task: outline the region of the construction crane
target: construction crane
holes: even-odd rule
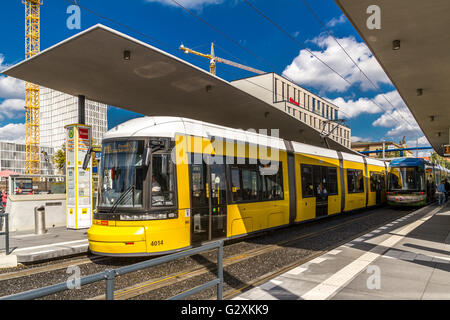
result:
[[[214,49],[214,43],[211,43],[211,53],[209,54],[204,54],[193,50],[186,47],[183,44],[178,48],[183,51],[187,54],[191,53],[208,59],[210,60],[210,73],[214,75],[216,75],[216,63],[223,63],[229,65],[258,74],[265,74],[266,72],[255,69],[235,62],[215,56]]]
[[[26,144],[26,174],[40,174],[40,88],[38,85],[26,82],[25,87],[25,107],[26,129],[26,136],[25,140]],[[22,0],[22,2],[25,6],[25,58],[28,59],[40,52],[40,7],[43,3],[42,0]]]

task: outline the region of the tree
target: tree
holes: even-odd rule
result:
[[[435,152],[434,151],[431,155],[431,161],[440,165],[445,168],[450,169],[450,162],[449,162],[445,159]]]
[[[52,157],[52,161],[58,170],[64,174],[65,174],[66,153],[65,143],[64,143],[59,150],[55,152],[55,153]]]

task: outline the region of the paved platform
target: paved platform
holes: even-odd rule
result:
[[[87,229],[81,230],[70,230],[65,227],[48,228],[47,234],[39,235],[34,234],[34,230],[17,232],[10,232],[10,247],[11,255],[16,255],[18,263],[34,262],[77,254],[87,252],[88,250]],[[4,237],[0,235],[0,252],[5,252],[5,246]],[[0,256],[0,268],[2,258]]]
[[[416,300],[425,299],[450,299],[450,204],[443,207],[430,205],[364,235],[304,264],[298,266],[285,273],[234,298],[238,300],[284,300],[293,299],[318,300],[335,299],[339,300],[410,299]]]

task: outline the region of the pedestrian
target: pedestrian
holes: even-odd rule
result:
[[[441,207],[442,206],[445,204],[445,193],[446,195],[445,185],[443,181],[441,181],[437,188],[438,203]]]
[[[6,207],[7,199],[8,195],[6,191],[4,190],[3,189],[2,193],[1,197],[2,196],[1,200],[4,207]]]
[[[444,184],[446,192],[446,200],[447,202],[449,197],[450,191],[450,184],[446,178],[444,181]]]

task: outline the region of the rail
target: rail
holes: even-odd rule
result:
[[[6,255],[8,255],[10,254],[9,249],[9,214],[7,213],[0,213],[0,230],[2,229],[2,225],[1,223],[3,216],[5,219],[5,230],[4,232],[0,232],[0,235],[4,235],[5,237],[5,247]]]
[[[176,253],[154,259],[115,269],[109,269],[99,273],[80,278],[79,283],[80,287],[87,284],[105,280],[106,284],[105,296],[107,300],[114,300],[114,281],[116,277],[122,275],[137,271],[171,261],[177,259],[197,254],[209,250],[218,249],[217,262],[218,266],[217,270],[218,274],[217,278],[208,282],[172,297],[168,300],[175,300],[182,299],[216,285],[217,287],[217,300],[223,300],[223,240],[205,244],[199,247]],[[57,284],[20,293],[4,297],[0,297],[0,300],[29,300],[39,298],[60,292],[73,289],[73,283],[68,281],[66,282]]]

